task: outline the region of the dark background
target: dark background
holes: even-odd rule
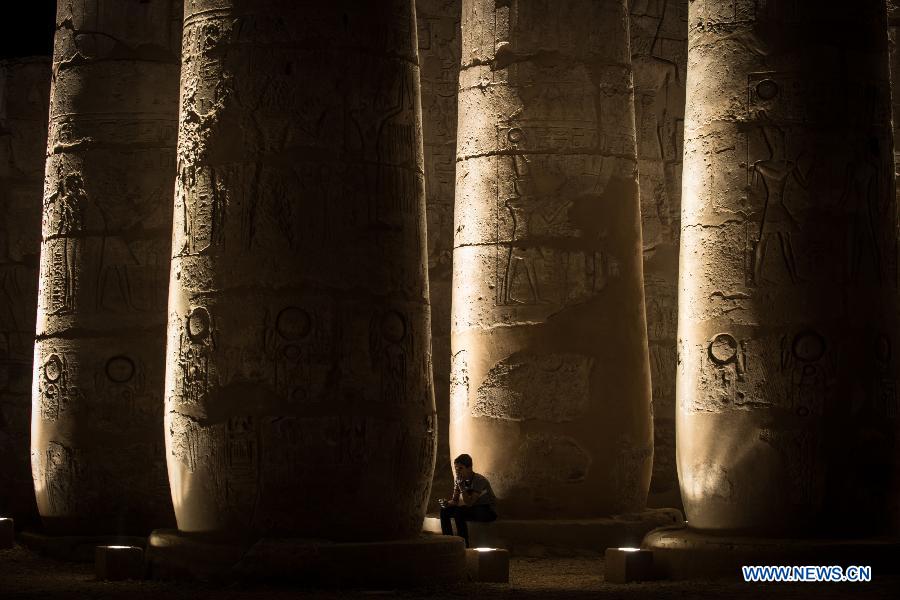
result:
[[[4,3],[4,7],[10,12],[4,17],[4,30],[0,40],[0,59],[13,58],[41,55],[50,57],[52,52],[52,41],[55,23],[56,0],[21,0],[13,3]]]

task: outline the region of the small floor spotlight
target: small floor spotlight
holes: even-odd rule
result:
[[[641,581],[653,579],[653,551],[632,547],[620,547],[618,548],[607,548],[605,552],[605,581],[612,583],[625,583],[635,581]]]
[[[466,555],[467,571],[469,576],[473,581],[488,582],[509,583],[509,553],[506,549],[482,547],[466,549]]]
[[[6,549],[14,547],[14,536],[15,534],[14,519],[10,518],[0,518],[0,549]]]
[[[96,546],[95,551],[95,576],[100,580],[115,581],[129,579],[142,579],[144,574],[144,553],[142,548],[135,546],[108,545],[110,546]]]

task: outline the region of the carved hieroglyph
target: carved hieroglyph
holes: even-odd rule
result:
[[[0,515],[11,516],[24,525],[37,516],[29,459],[30,431],[30,399],[41,230],[40,205],[47,132],[47,118],[50,78],[50,61],[45,56],[0,61]]]
[[[416,0],[416,10],[421,80],[422,110],[428,232],[428,263],[431,306],[434,385],[438,424],[438,448],[432,490],[432,498],[446,497],[454,485],[449,448],[450,327],[454,198],[457,118],[457,95],[460,58],[460,28],[461,0]],[[429,503],[429,509],[438,510],[436,500]]]
[[[314,537],[339,540],[392,539],[420,532],[434,467],[436,436],[430,343],[423,160],[415,20],[412,0],[314,2],[305,0],[197,0],[186,5],[167,353],[166,408],[167,459],[179,530],[186,532]]]
[[[678,393],[678,459],[682,493],[690,526],[714,530],[741,529],[786,534],[812,529],[863,532],[878,528],[896,503],[891,481],[896,469],[897,390],[897,222],[893,183],[885,7],[883,0],[809,2],[697,1],[691,3],[680,262]]]
[[[177,0],[93,0],[58,3],[44,196],[37,326],[32,401],[32,467],[39,508],[47,529],[61,533],[143,532],[172,521],[171,501],[167,486],[162,421],[167,274],[170,254],[182,3]]]
[[[634,75],[635,113],[640,181],[642,231],[644,254],[644,279],[651,372],[654,428],[654,458],[649,500],[665,506],[677,500],[678,484],[675,460],[675,380],[676,366],[678,258],[686,68],[687,64],[687,22],[688,0],[630,0],[631,48]]]
[[[552,2],[468,0],[463,3],[453,287],[451,410],[451,454],[467,452],[474,457],[475,469],[490,478],[505,515],[523,517],[595,516],[644,508],[653,454],[648,353],[642,287],[641,240],[628,17],[625,0]]]

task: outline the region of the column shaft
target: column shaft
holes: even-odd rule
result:
[[[41,194],[45,157],[50,76],[50,61],[43,56],[0,61],[0,515],[13,517],[23,525],[35,520],[37,514],[30,468],[30,401],[41,234]]]
[[[631,49],[634,74],[636,122],[644,257],[644,281],[652,387],[654,430],[653,474],[650,489],[650,506],[680,506],[675,456],[675,400],[677,316],[678,258],[680,228],[681,180],[687,58],[687,24],[688,0],[630,0]]]
[[[452,331],[451,454],[470,452],[478,470],[492,482],[504,515],[523,518],[586,517],[640,509],[645,503],[653,454],[648,353],[642,286],[641,243],[628,12],[624,0],[568,2],[465,0],[462,20],[463,52],[460,78]]]
[[[434,382],[438,424],[438,446],[431,498],[447,497],[454,483],[449,446],[450,321],[452,277],[453,215],[454,198],[457,118],[457,95],[460,58],[460,30],[461,0],[416,0],[416,7],[421,71],[424,155],[427,209],[429,286],[431,299]],[[435,499],[429,506],[429,511],[439,509]]]
[[[896,501],[889,487],[896,470],[897,393],[897,219],[894,193],[884,0],[767,2],[698,0],[690,4],[690,18],[679,301],[678,464],[687,517],[692,527],[714,530],[749,530],[757,534],[877,532]]]
[[[411,536],[420,531],[434,466],[436,434],[432,383],[425,226],[424,182],[415,17],[412,0],[314,2],[306,0],[195,0],[186,5],[166,382],[166,431],[170,479],[180,531],[238,535],[304,536],[334,540],[380,540]]]
[[[171,202],[176,136],[181,10],[181,0],[99,0],[92,2],[59,2],[54,50],[48,147],[43,205],[43,234],[32,403],[32,464],[39,509],[48,531],[60,533],[142,533],[173,518],[163,455],[162,417],[166,294],[171,238]]]

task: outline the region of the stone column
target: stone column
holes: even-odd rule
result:
[[[0,515],[14,517],[18,525],[26,525],[36,520],[37,514],[29,460],[30,428],[30,395],[41,232],[40,205],[45,156],[50,75],[50,61],[43,56],[0,61]]]
[[[747,531],[757,535],[863,535],[883,533],[888,516],[896,509],[897,433],[897,221],[893,182],[888,62],[884,0],[776,2],[698,0],[690,4],[690,19],[679,302],[678,457],[682,494],[690,527],[705,531]]]
[[[412,0],[314,2],[310,0],[195,0],[186,5],[166,378],[166,434],[170,480],[180,532],[228,538],[236,543],[267,537],[313,538],[343,542],[409,539],[420,533],[434,467],[436,430],[432,383],[421,118],[415,18]],[[165,547],[178,543],[159,533],[152,543]],[[363,553],[377,565],[389,557],[372,555]]]
[[[897,181],[900,181],[900,146],[897,142],[900,138],[900,34],[900,0],[887,0],[889,51],[892,109],[891,110],[893,126],[893,138],[894,176],[895,192],[900,200],[900,189],[897,185]]]
[[[675,453],[675,398],[678,258],[686,68],[687,64],[687,24],[688,0],[630,0],[631,47],[634,76],[636,124],[644,256],[644,281],[652,387],[654,430],[653,472],[648,503],[652,506],[680,506]]]
[[[428,260],[431,306],[434,383],[438,429],[438,447],[431,494],[433,499],[446,497],[454,485],[449,445],[450,322],[452,277],[453,213],[454,198],[457,118],[457,96],[460,55],[460,28],[461,0],[416,0],[422,92],[422,111],[428,233]],[[436,500],[429,503],[429,510],[439,510]]]
[[[452,324],[451,454],[471,453],[477,470],[491,480],[505,518],[593,517],[644,508],[653,454],[648,353],[642,285],[641,242],[628,15],[625,0],[551,2],[464,0],[462,21],[463,51],[460,78]]]
[[[173,518],[166,477],[162,423],[166,296],[171,236],[171,198],[174,178],[181,11],[179,0],[97,0],[90,2],[59,2],[53,68],[48,149],[43,207],[43,232],[32,404],[32,467],[39,508],[47,530],[56,533],[143,533]]]

